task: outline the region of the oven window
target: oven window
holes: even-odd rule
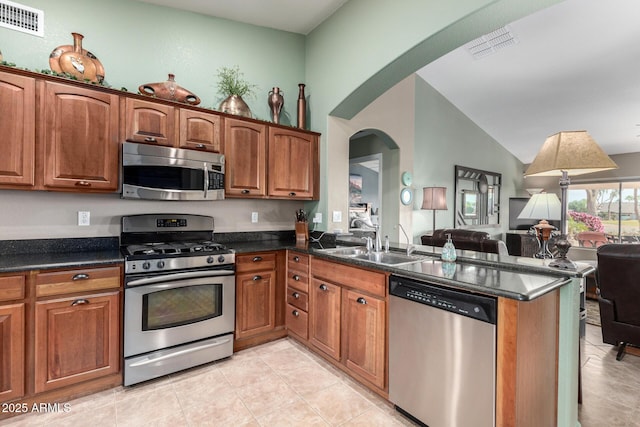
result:
[[[192,169],[184,167],[160,166],[142,166],[128,165],[123,168],[123,180],[126,184],[150,188],[173,190],[203,190],[204,170],[200,169]]]
[[[143,296],[143,330],[154,330],[174,327],[194,323],[222,315],[222,285],[196,285],[154,292]]]

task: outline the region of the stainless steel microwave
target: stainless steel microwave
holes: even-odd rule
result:
[[[224,188],[225,158],[222,154],[127,142],[123,142],[122,156],[122,198],[133,199],[174,200],[219,200],[224,199]]]

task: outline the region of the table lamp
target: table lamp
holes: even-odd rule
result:
[[[575,271],[576,266],[566,255],[571,246],[568,240],[567,231],[567,189],[570,183],[569,175],[579,175],[617,168],[617,166],[586,131],[562,131],[547,138],[540,151],[525,172],[524,176],[560,176],[561,200],[561,235],[555,244],[558,250],[558,257],[551,262],[548,266]]]
[[[549,224],[547,220],[561,220],[561,203],[556,194],[550,193],[537,193],[532,196],[527,203],[518,217],[520,219],[540,219],[539,223],[532,227],[535,231],[539,246],[539,252],[534,255],[537,258],[545,259],[554,257],[548,248],[548,241],[552,233],[556,228]]]
[[[436,231],[436,210],[447,210],[446,199],[446,187],[423,187],[423,201],[421,209],[426,210],[433,210],[433,230]]]

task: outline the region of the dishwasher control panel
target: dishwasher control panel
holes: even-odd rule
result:
[[[496,299],[492,297],[474,294],[462,291],[450,289],[432,283],[420,281],[413,279],[392,275],[390,278],[390,294],[402,298],[438,308],[468,317],[494,324],[496,323]]]

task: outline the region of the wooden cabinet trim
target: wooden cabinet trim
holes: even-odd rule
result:
[[[25,292],[26,280],[25,275],[11,275],[9,276],[0,276],[0,301],[7,301],[25,299]]]
[[[236,272],[241,273],[253,271],[274,270],[276,269],[276,254],[272,252],[270,253],[262,253],[244,254],[236,255]]]
[[[344,286],[360,290],[381,297],[385,297],[387,292],[386,274],[381,272],[368,270],[343,264],[322,259],[315,257],[311,257],[311,274],[313,278],[318,278],[331,281],[335,283],[340,283]]]
[[[59,295],[82,292],[89,292],[106,289],[120,288],[121,284],[121,271],[120,267],[105,267],[103,268],[94,268],[48,272],[41,272],[36,275],[36,297],[41,297]]]

